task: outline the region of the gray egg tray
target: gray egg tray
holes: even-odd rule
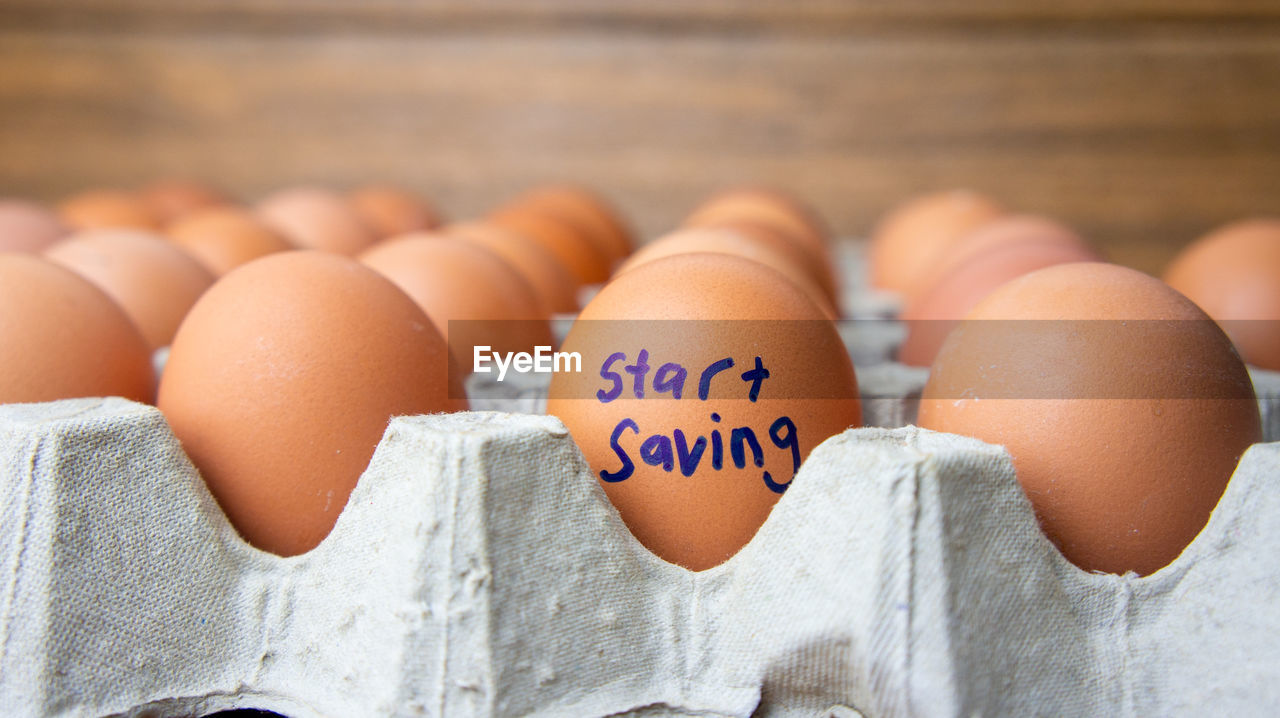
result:
[[[394,419],[329,538],[308,554],[284,559],[252,549],[233,531],[156,409],[119,399],[0,406],[0,562],[0,715],[189,717],[229,708],[266,708],[295,718],[355,716],[793,716],[1256,715],[1280,704],[1280,569],[1271,558],[1280,534],[1280,444],[1259,444],[1248,451],[1205,530],[1173,564],[1147,578],[1084,573],[1067,563],[1043,537],[1003,450],[974,440],[912,428],[849,430],[816,448],[751,544],[720,567],[695,574],[655,558],[627,532],[560,422],[552,417],[475,412]]]

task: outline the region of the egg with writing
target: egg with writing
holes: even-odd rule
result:
[[[807,295],[778,272],[756,262],[727,254],[691,253],[654,260],[616,277],[585,307],[561,349],[581,356],[582,372],[559,371],[552,378],[546,411],[562,420],[583,452],[592,472],[634,536],[659,557],[693,570],[707,569],[728,560],[754,536],[810,451],[824,440],[862,421],[854,370],[833,323]]]

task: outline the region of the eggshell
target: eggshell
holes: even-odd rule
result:
[[[106,228],[128,228],[155,231],[161,228],[162,220],[141,198],[132,193],[115,190],[102,189],[82,192],[65,199],[58,205],[58,214],[65,225],[74,230]]]
[[[443,234],[475,243],[495,253],[523,275],[537,294],[548,313],[576,313],[579,309],[575,289],[577,282],[565,266],[546,248],[519,235],[487,222],[473,221],[446,225],[440,230]]]
[[[835,277],[831,267],[830,232],[816,212],[790,193],[767,187],[742,186],[724,190],[712,196],[692,211],[682,224],[687,227],[759,225],[787,238],[810,255],[810,266],[823,289],[834,302],[838,296]]]
[[[161,226],[165,226],[193,212],[214,207],[229,205],[230,201],[223,193],[204,183],[186,179],[170,178],[153,182],[141,188],[138,192],[138,197],[159,220]]]
[[[679,230],[656,240],[644,246],[619,267],[614,275],[619,275],[636,267],[663,257],[694,252],[707,252],[733,255],[759,262],[776,270],[802,290],[831,319],[838,318],[833,305],[812,276],[790,256],[774,249],[772,245],[755,240],[748,234],[726,227],[708,227]]]
[[[116,396],[150,404],[154,395],[154,378],[150,352],[143,337],[122,309],[105,293],[75,273],[41,257],[26,254],[0,253],[0,403],[41,402],[75,397]]]
[[[156,402],[236,530],[257,548],[287,556],[309,551],[329,533],[392,417],[466,409],[462,387],[448,367],[449,355],[443,339],[420,309],[389,281],[350,258],[314,250],[277,253],[248,263],[224,276],[192,309],[173,343]]]
[[[52,211],[37,203],[19,199],[0,199],[0,252],[20,252],[39,253],[56,242],[68,233],[68,229]]]
[[[632,252],[634,245],[632,234],[618,212],[601,196],[585,187],[569,184],[549,184],[530,189],[513,200],[510,204],[549,213],[584,229],[587,235],[609,260],[612,266],[618,264]]]
[[[1022,242],[998,244],[969,257],[952,268],[950,273],[936,280],[929,289],[910,298],[898,318],[907,326],[907,335],[898,351],[897,360],[908,365],[926,367],[932,364],[947,335],[982,299],[1004,283],[1029,272],[1062,263],[1097,261],[1097,255],[1086,246],[1053,241],[1041,242],[1031,239]]]
[[[510,352],[531,352],[538,346],[553,346],[550,319],[531,286],[520,273],[495,254],[476,244],[438,234],[418,233],[375,246],[361,255],[359,260],[392,281],[418,304],[448,341],[460,368],[465,372],[473,368],[475,347],[479,345],[504,355]]]
[[[1076,232],[1063,224],[1049,218],[1030,214],[1010,214],[997,217],[980,225],[959,237],[953,245],[925,272],[908,297],[908,302],[928,292],[942,279],[975,257],[1003,247],[1025,243],[1063,247],[1081,257],[1083,261],[1101,261],[1101,257],[1093,247]]]
[[[917,284],[925,280],[933,265],[948,252],[969,232],[1003,214],[1003,208],[992,200],[978,193],[966,190],[951,190],[916,197],[896,207],[880,220],[871,237],[869,256],[872,285],[878,288],[910,295],[917,290]]]
[[[563,371],[553,374],[546,409],[564,422],[611,501],[634,536],[659,557],[693,570],[707,569],[728,559],[751,539],[789,483],[800,461],[821,441],[861,422],[854,370],[834,326],[805,294],[775,270],[750,260],[726,254],[692,253],[656,259],[618,276],[593,297],[571,329],[561,351],[580,353],[582,372]],[[686,371],[679,398],[673,398],[674,388],[661,389],[681,374],[674,365]],[[706,399],[699,397],[704,374],[707,388]],[[758,394],[753,401],[750,390],[758,378]],[[769,377],[760,378],[756,358]],[[715,366],[727,358],[733,367]]]
[[[1006,448],[1046,535],[1069,561],[1086,570],[1149,574],[1173,561],[1203,528],[1244,451],[1261,437],[1258,407],[1246,369],[1222,331],[1191,302],[1156,279],[1127,268],[1099,263],[1072,263],[1034,271],[1005,284],[984,299],[946,341],[934,365],[919,408],[920,427],[971,436]]]
[[[1272,371],[1280,371],[1280,218],[1255,218],[1231,223],[1211,233],[1184,249],[1169,266],[1164,275],[1165,282],[1185,295],[1221,324],[1247,362]]]
[[[572,275],[579,286],[602,282],[611,275],[613,263],[605,250],[590,237],[589,231],[555,214],[521,204],[502,206],[487,216],[487,221],[523,237],[541,246],[552,254]]]
[[[348,193],[348,200],[364,223],[372,229],[377,238],[382,239],[411,232],[436,228],[441,222],[438,212],[426,198],[407,189],[386,185],[367,185]]]
[[[353,256],[373,244],[377,239],[372,229],[367,226],[354,209],[341,195],[320,187],[301,186],[281,190],[263,199],[256,207],[257,215],[296,247],[304,249],[315,249]]]
[[[254,214],[240,207],[225,206],[193,211],[168,226],[166,233],[172,242],[197,260],[216,276],[220,276],[240,265],[267,254],[292,249],[292,245],[279,233]]]
[[[136,324],[153,350],[169,344],[187,311],[214,280],[214,276],[196,260],[158,235],[127,229],[103,229],[80,232],[44,252],[47,257],[88,279],[114,299]]]

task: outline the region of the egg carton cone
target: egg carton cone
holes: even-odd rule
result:
[[[1250,373],[1259,403],[1264,441],[1280,441],[1280,372],[1266,370],[1255,367],[1249,367]]]
[[[475,412],[395,418],[328,539],[303,556],[279,558],[246,545],[227,522],[157,409],[119,399],[0,406],[0,561],[0,714],[7,716],[194,716],[229,708],[259,708],[293,716],[802,716],[1259,715],[1280,704],[1280,568],[1272,559],[1280,534],[1280,443],[1250,448],[1203,532],[1172,565],[1146,578],[1086,573],[1068,564],[1042,536],[1004,450],[974,440],[912,428],[850,430],[817,446],[754,539],[727,563],[697,574],[662,561],[638,544],[623,525],[561,423],[552,417]]]

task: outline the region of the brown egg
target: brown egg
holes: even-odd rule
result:
[[[490,351],[504,356],[510,353],[531,352],[538,346],[552,347],[553,342],[549,317],[531,286],[520,273],[495,254],[476,244],[438,234],[418,233],[375,246],[361,255],[360,261],[387,277],[414,300],[430,318],[449,344],[461,369],[466,373],[473,367],[476,347],[488,346]]]
[[[759,225],[781,234],[805,250],[811,257],[810,266],[823,289],[834,302],[838,296],[830,255],[830,233],[816,212],[792,195],[776,189],[745,186],[725,190],[714,195],[690,213],[683,223],[684,227],[698,227],[736,225]]]
[[[778,272],[751,260],[726,254],[692,253],[658,259],[625,272],[606,285],[584,309],[566,339],[563,351],[581,356],[581,370],[553,373],[546,410],[563,421],[634,537],[661,558],[697,571],[725,562],[753,537],[809,452],[823,440],[861,422],[855,373],[834,325],[806,295]]]
[[[0,403],[41,402],[75,397],[118,396],[150,404],[154,395],[154,378],[150,352],[144,339],[122,309],[102,291],[76,274],[39,256],[0,252]]]
[[[403,188],[384,185],[368,185],[348,193],[348,199],[360,217],[379,239],[383,239],[416,231],[433,229],[442,224],[438,212],[425,197]]]
[[[496,210],[487,217],[486,221],[519,235],[541,246],[552,254],[571,274],[578,285],[591,284],[605,281],[612,272],[613,263],[607,253],[590,236],[586,229],[554,214],[520,205],[506,205]]]
[[[869,251],[872,284],[878,288],[910,295],[916,291],[918,283],[925,281],[933,265],[948,252],[969,232],[1003,214],[1003,208],[987,197],[968,190],[951,190],[916,197],[896,207],[881,219],[872,235]]]
[[[127,229],[104,229],[79,232],[45,251],[46,257],[74,271],[95,284],[115,300],[136,324],[153,350],[169,344],[187,311],[214,280],[214,276],[197,261],[158,235]]]
[[[200,262],[217,277],[240,265],[264,255],[292,249],[288,241],[256,215],[240,207],[225,206],[193,211],[170,225],[166,232],[172,242]]]
[[[161,228],[162,221],[143,200],[134,194],[122,191],[104,189],[87,191],[65,199],[58,207],[58,212],[63,223],[73,230],[108,228],[128,228],[155,231]]]
[[[1069,561],[1086,570],[1149,574],[1173,561],[1203,528],[1244,451],[1261,437],[1258,408],[1248,373],[1223,332],[1191,302],[1156,279],[1127,268],[1099,263],[1072,263],[1041,269],[1008,282],[984,299],[949,337],[931,370],[920,407],[920,427],[966,435],[1005,446],[1046,535]]]
[[[546,248],[519,235],[487,222],[473,221],[447,225],[441,229],[441,233],[475,243],[495,253],[523,275],[537,294],[548,313],[576,313],[579,309],[575,289],[577,282],[565,266]]]
[[[926,367],[932,364],[947,335],[981,300],[1004,283],[1035,270],[1062,263],[1097,261],[1097,256],[1087,245],[1028,240],[1015,243],[998,244],[953,266],[950,272],[934,281],[932,287],[909,298],[898,318],[907,326],[907,336],[898,351],[897,360],[908,365]]]
[[[419,308],[390,282],[350,258],[312,250],[271,254],[246,264],[226,275],[197,302],[175,338],[162,380],[157,404],[233,525],[248,542],[266,551],[287,556],[311,550],[330,532],[392,417],[466,409],[458,373],[449,371],[449,354],[442,338]]]
[[[208,185],[192,180],[170,178],[151,183],[138,190],[138,196],[160,222],[161,226],[166,226],[180,218],[197,211],[231,204],[230,200],[222,193]]]
[[[759,262],[776,270],[797,286],[831,319],[838,318],[833,305],[811,275],[790,257],[776,250],[770,245],[752,239],[749,235],[724,227],[705,227],[678,230],[644,246],[619,267],[615,276],[657,259],[674,255],[701,252],[729,254]]]
[[[1099,254],[1078,233],[1062,224],[1049,218],[1028,214],[1010,214],[1001,216],[981,224],[963,235],[927,270],[908,297],[908,301],[928,292],[942,279],[973,258],[1003,247],[1025,243],[1046,246],[1061,246],[1081,257],[1081,261],[1101,261]]]
[[[340,254],[356,255],[377,241],[373,230],[368,227],[345,198],[331,191],[319,187],[299,186],[278,191],[264,199],[257,205],[256,210],[259,217],[298,248],[322,250]]]
[[[39,253],[66,235],[68,230],[55,213],[39,204],[25,200],[0,198],[0,252],[18,252]]]
[[[1267,370],[1280,371],[1280,218],[1255,218],[1229,224],[1205,236],[1182,251],[1167,269],[1164,278],[1168,284],[1185,295],[1221,324],[1247,362]]]
[[[520,195],[509,203],[554,215],[582,228],[609,260],[612,265],[619,263],[631,253],[634,245],[631,233],[618,213],[598,194],[584,187],[568,184],[549,184],[537,187]]]

